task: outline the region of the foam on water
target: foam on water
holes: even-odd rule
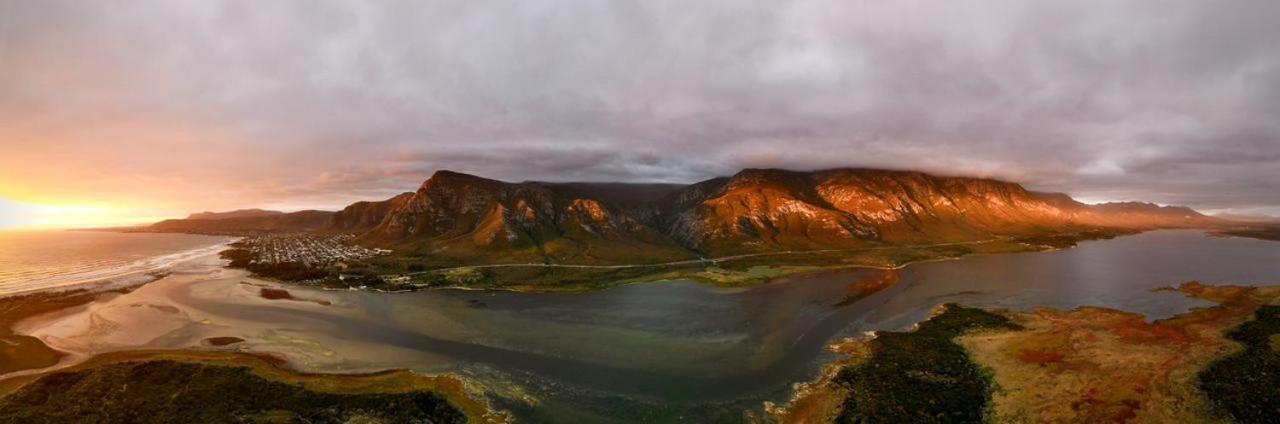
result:
[[[109,289],[145,283],[175,264],[222,250],[235,239],[230,237],[177,234],[127,233],[78,231],[40,231],[36,232],[0,232],[0,297],[45,290],[62,290],[91,286],[96,289]]]

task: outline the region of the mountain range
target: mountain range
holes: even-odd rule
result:
[[[688,185],[660,184],[506,182],[450,171],[438,171],[415,190],[385,200],[356,202],[337,212],[311,211],[288,213],[255,210],[216,214],[204,213],[152,225],[151,231],[213,232],[308,231],[355,234],[355,243],[417,254],[465,259],[483,255],[489,258],[564,263],[615,263],[676,260],[760,252],[855,248],[884,245],[932,244],[1063,234],[1101,228],[1142,229],[1208,227],[1224,222],[1187,208],[1132,202],[1087,205],[1065,194],[1032,192],[1015,183],[983,178],[937,176],[919,172],[866,169],[841,169],[805,172],[770,169],[746,169],[730,177],[716,178]]]
[[[225,212],[212,212],[208,211],[190,214],[186,219],[191,220],[208,220],[234,218],[239,218],[258,217],[271,216],[284,214],[284,212],[280,211],[258,209],[244,209]]]

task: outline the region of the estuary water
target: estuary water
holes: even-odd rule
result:
[[[267,300],[256,294],[264,282],[249,279],[242,271],[221,269],[216,259],[206,259],[183,274],[166,278],[77,313],[22,327],[56,348],[88,354],[141,347],[180,348],[200,346],[203,337],[232,336],[247,340],[230,348],[279,354],[301,369],[316,371],[349,372],[401,367],[427,372],[458,372],[486,388],[495,404],[528,422],[742,422],[746,410],[758,411],[763,401],[786,401],[795,382],[812,380],[832,357],[823,348],[834,340],[874,330],[902,330],[924,318],[938,303],[955,302],[972,306],[1006,308],[1106,306],[1164,318],[1208,303],[1150,289],[1196,280],[1208,283],[1280,284],[1280,243],[1249,239],[1209,237],[1198,231],[1158,231],[1110,240],[1084,242],[1077,248],[1045,252],[991,255],[911,265],[899,271],[899,283],[856,302],[842,302],[853,282],[880,277],[884,271],[860,269],[804,275],[746,289],[725,289],[684,281],[647,283],[582,294],[531,294],[444,290],[397,294],[321,291],[281,285],[303,301]]]
[[[935,305],[951,302],[980,307],[1013,308],[1103,306],[1141,313],[1154,319],[1168,317],[1209,303],[1151,289],[1196,280],[1211,283],[1280,284],[1280,243],[1250,239],[1209,237],[1198,231],[1158,231],[1118,239],[1084,242],[1077,248],[1045,252],[990,255],[912,265],[900,270],[900,283],[859,301],[841,305],[850,283],[875,277],[879,270],[853,270],[796,277],[749,289],[720,289],[701,284],[680,281],[633,285],[587,294],[506,294],[459,292],[425,292],[392,297],[355,295],[369,311],[392,311],[386,319],[414,333],[442,334],[441,327],[450,327],[458,344],[445,347],[438,341],[416,337],[391,336],[385,341],[457,358],[476,374],[488,372],[541,389],[544,398],[535,409],[508,404],[528,417],[551,421],[577,420],[604,421],[626,410],[623,421],[739,421],[742,408],[758,407],[762,400],[785,401],[792,382],[812,380],[830,357],[824,349],[832,340],[874,330],[902,330],[925,318]]]

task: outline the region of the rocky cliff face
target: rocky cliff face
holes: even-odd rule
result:
[[[334,214],[332,221],[328,225],[330,229],[342,232],[361,233],[371,230],[379,225],[395,209],[401,207],[412,199],[415,193],[406,192],[384,201],[363,201],[355,203]]]
[[[721,252],[816,248],[844,248],[883,243],[929,243],[967,241],[1006,235],[1029,235],[1044,227],[1064,227],[1070,224],[1067,214],[1015,184],[987,179],[940,177],[915,172],[845,169],[804,173],[775,170],[745,170],[733,177],[677,194],[676,206],[666,213],[675,217],[667,228],[667,233],[701,250]]]
[[[504,256],[532,261],[622,261],[628,257],[673,260],[691,258],[691,254],[654,229],[642,223],[620,208],[583,194],[577,188],[543,183],[509,183],[441,170],[427,180],[416,192],[402,195],[384,202],[364,202],[353,205],[336,214],[333,229],[356,229],[360,235],[356,242],[438,255],[461,256],[483,253],[492,256]]]
[[[853,248],[872,245],[958,242],[991,239],[995,237],[1055,234],[1105,226],[1143,228],[1209,225],[1213,220],[1188,209],[1133,204],[1089,206],[1060,194],[1031,193],[1018,184],[988,179],[935,176],[917,172],[853,169],[801,172],[750,168],[735,175],[681,187],[665,185],[510,183],[446,171],[437,172],[416,191],[381,202],[358,202],[335,214],[328,230],[357,233],[359,243],[429,254],[452,256],[484,255],[532,261],[575,262],[635,262],[639,260],[670,260],[764,251]]]

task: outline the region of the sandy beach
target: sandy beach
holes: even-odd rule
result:
[[[420,357],[421,353],[405,352],[393,347],[351,342],[329,334],[322,322],[290,321],[289,316],[315,315],[359,319],[363,311],[351,307],[338,293],[287,286],[250,277],[247,271],[222,267],[225,261],[210,253],[175,265],[169,275],[124,293],[104,293],[89,303],[30,317],[14,323],[12,333],[37,338],[51,348],[67,353],[54,367],[19,371],[11,375],[36,373],[73,365],[103,353],[143,349],[201,349],[267,353],[281,357],[300,370],[350,372],[385,369],[373,364],[407,356]]]

